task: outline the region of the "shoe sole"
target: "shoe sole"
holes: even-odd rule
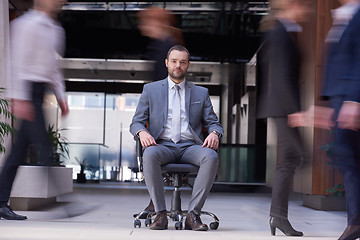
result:
[[[1,218],[8,220],[27,220],[27,217],[23,218],[9,218],[0,216],[0,219],[3,219]]]
[[[157,226],[152,226],[154,227],[150,227],[150,230],[164,230],[168,229],[167,225],[165,228],[161,228]]]
[[[185,225],[185,230],[201,231],[207,231],[208,229],[207,225],[206,227],[197,228],[193,229],[189,227],[186,227]]]

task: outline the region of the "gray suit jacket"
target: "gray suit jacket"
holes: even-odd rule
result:
[[[141,130],[145,130],[147,122],[148,124],[147,130],[157,141],[165,127],[167,118],[168,104],[168,82],[167,78],[163,80],[150,83],[144,85],[143,91],[130,126],[130,131],[134,136]],[[208,93],[208,89],[198,86],[186,81],[185,88],[185,105],[187,116],[189,123],[189,128],[195,140],[198,144],[202,144],[204,139],[201,133],[203,126],[207,131],[209,133],[216,130],[223,134],[223,129],[215,113]]]

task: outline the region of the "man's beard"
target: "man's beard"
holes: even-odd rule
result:
[[[182,74],[176,76],[174,73],[174,70],[171,74],[170,72],[169,74],[172,78],[176,80],[180,80],[184,79],[185,75],[185,74],[183,71]]]

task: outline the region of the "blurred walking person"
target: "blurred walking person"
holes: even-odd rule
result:
[[[360,131],[360,30],[360,0],[338,0],[342,5],[341,7],[332,11],[333,19],[333,25],[328,34],[326,41],[328,52],[325,82],[322,94],[324,98],[328,99],[334,111],[335,127],[335,161],[343,174],[344,180],[346,198],[348,225],[339,240],[351,240],[360,238]],[[323,126],[327,128],[330,126]]]
[[[168,50],[172,47],[176,45],[183,44],[183,38],[181,30],[175,27],[176,23],[176,19],[174,15],[169,11],[165,9],[157,7],[151,7],[144,10],[138,12],[138,17],[139,23],[138,27],[142,35],[150,38],[150,42],[148,46],[148,56],[149,60],[155,61],[151,80],[154,81],[165,79],[168,75],[168,70],[165,64],[165,60],[167,57]]]
[[[0,176],[0,217],[9,220],[23,220],[28,218],[15,213],[8,205],[11,190],[19,165],[23,162],[29,145],[32,144],[39,146],[39,160],[45,163],[49,163],[50,159],[51,148],[48,134],[45,128],[45,122],[42,107],[45,88],[48,86],[54,91],[63,116],[68,114],[68,108],[65,96],[65,86],[63,77],[57,59],[57,54],[62,54],[65,47],[65,33],[63,29],[56,20],[57,14],[61,9],[66,0],[34,0],[34,7],[22,16],[12,21],[10,29],[11,33],[11,60],[12,72],[10,94],[13,106],[13,112],[17,121],[20,121],[20,126],[10,153],[2,169]]]
[[[305,21],[310,11],[310,7],[308,1],[298,0],[272,0],[271,3],[272,14],[263,21],[263,25],[267,28],[267,32],[264,44],[263,67],[263,78],[261,84],[261,90],[259,102],[258,118],[272,118],[276,124],[279,153],[279,157],[272,186],[272,199],[270,213],[270,224],[271,234],[275,235],[276,227],[288,236],[302,236],[303,233],[294,229],[291,225],[288,219],[288,207],[289,195],[293,178],[297,167],[299,166],[304,156],[303,145],[298,129],[291,126],[290,121],[293,115],[300,112],[300,93],[299,80],[301,65],[301,53],[296,38],[298,33],[302,31],[301,26],[297,23]]]

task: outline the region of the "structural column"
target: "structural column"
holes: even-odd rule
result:
[[[10,74],[10,57],[9,34],[9,10],[8,1],[0,1],[0,87],[5,88],[7,88],[7,83],[9,82]],[[4,156],[0,153],[0,166],[3,161]],[[0,97],[3,98],[5,97],[5,93],[3,93]],[[0,120],[3,121],[3,119],[0,115]]]
[[[340,6],[337,0],[312,0],[314,12],[307,23],[304,24],[304,30],[300,40],[303,49],[302,50],[305,63],[301,83],[303,95],[302,97],[303,101],[302,104],[305,110],[312,105],[326,105],[319,97],[322,89],[323,75],[326,63],[325,62],[326,55],[324,41],[328,32],[332,25],[331,10]],[[343,180],[338,170],[333,168],[328,164],[331,160],[327,156],[322,147],[332,141],[330,131],[326,130],[310,128],[304,128],[303,131],[304,140],[308,155],[302,168],[298,170],[294,180],[294,190],[305,194],[304,199],[304,204],[316,208],[327,210],[320,205],[315,206],[310,204],[317,202],[318,203],[322,202],[325,196],[330,194],[326,191]]]

